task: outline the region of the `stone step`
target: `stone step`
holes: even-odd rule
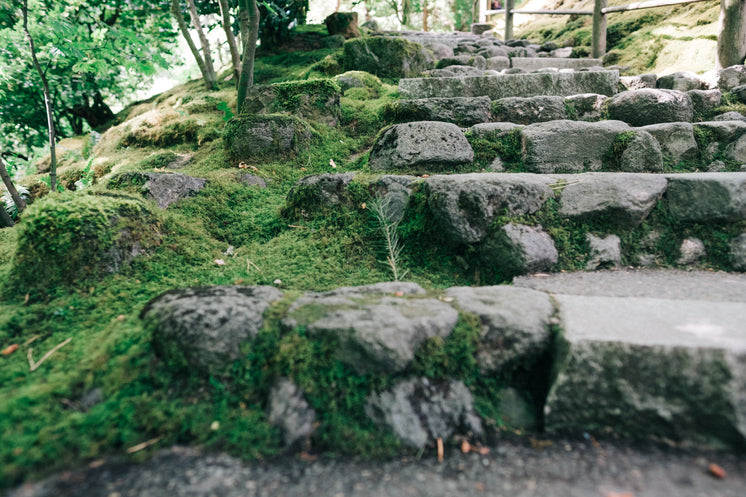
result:
[[[610,96],[618,92],[619,76],[618,71],[587,71],[585,72],[555,72],[520,74],[508,74],[493,76],[474,76],[435,78],[404,78],[399,81],[399,91],[401,96],[407,99],[441,97],[468,97],[487,96],[493,100],[510,97],[553,96],[567,96],[588,93],[594,93]]]
[[[511,67],[531,71],[548,68],[565,69],[572,69],[576,70],[594,67],[603,67],[603,63],[602,59],[596,58],[578,58],[556,57],[511,57],[510,61]]]

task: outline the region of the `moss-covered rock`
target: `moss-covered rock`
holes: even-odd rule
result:
[[[158,230],[158,219],[142,200],[130,196],[118,194],[65,194],[47,197],[34,203],[26,212],[18,237],[18,244],[11,271],[13,282],[24,287],[21,291],[58,285],[76,284],[110,273],[116,272],[137,257],[150,253],[160,244],[161,236]]]
[[[340,116],[340,99],[342,92],[340,87],[336,82],[326,79],[314,79],[314,80],[286,82],[270,85],[253,86],[242,106],[242,113],[249,114],[268,114],[286,112],[307,120],[321,122],[332,126],[336,124]]]
[[[346,71],[357,70],[369,72],[380,77],[391,78],[404,78],[417,77],[424,71],[432,68],[433,63],[431,57],[422,45],[397,37],[374,37],[370,38],[360,38],[347,41],[344,46],[343,66]]]
[[[273,114],[268,115],[244,114],[233,118],[226,123],[223,136],[225,149],[233,160],[240,161],[248,161],[275,156],[281,156],[295,153],[300,147],[309,145],[312,135],[311,128],[305,120],[296,117]]]

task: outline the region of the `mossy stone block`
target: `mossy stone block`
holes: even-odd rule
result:
[[[301,147],[309,145],[312,135],[311,129],[307,122],[297,117],[273,114],[267,115],[245,114],[234,117],[226,123],[223,135],[225,148],[233,160],[242,161],[256,160],[258,158],[276,157],[296,153]]]
[[[252,87],[242,105],[241,113],[250,114],[270,114],[286,112],[303,119],[320,122],[330,125],[335,126],[340,116],[340,98],[342,94],[341,88],[335,81],[327,79],[313,79],[315,80],[283,82],[271,85],[260,85]]]
[[[347,41],[344,45],[343,67],[347,71],[355,70],[364,71],[386,78],[408,78],[417,77],[424,71],[432,68],[433,63],[426,49],[421,45],[399,37],[386,36],[384,37],[358,38]]]

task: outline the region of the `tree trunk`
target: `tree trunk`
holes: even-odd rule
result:
[[[209,90],[215,90],[215,78],[211,78],[206,64],[190,35],[188,28],[179,4],[179,0],[172,0],[171,5],[171,10],[176,20],[180,30],[186,41],[197,63],[206,85]]]
[[[246,20],[246,26],[242,28],[242,32],[246,31],[247,35],[243,45],[243,51],[238,91],[237,108],[237,113],[240,113],[249,89],[253,84],[255,51],[259,33],[259,12],[256,0],[239,0],[239,8],[243,13],[240,17],[241,21]]]
[[[56,183],[57,177],[56,170],[57,160],[56,162],[55,133],[54,118],[48,82],[44,72],[41,68],[37,58],[33,39],[28,30],[28,0],[23,0],[22,10],[23,18],[23,30],[29,44],[33,64],[42,81],[47,119],[50,150],[50,191],[56,192]]]
[[[200,43],[202,47],[202,53],[210,80],[208,86],[211,90],[215,88],[217,79],[213,64],[210,46],[201,24],[194,0],[186,0],[189,11],[192,18],[192,22],[200,40]]]
[[[718,38],[718,48],[717,69],[743,64],[746,57],[746,0],[721,0],[720,21],[720,30]]]
[[[429,9],[426,1],[422,3],[423,15],[423,31],[428,33],[429,29],[428,23],[429,13]]]
[[[0,155],[0,175],[17,208],[19,213],[23,211],[26,207],[26,204],[22,197],[19,194],[13,183],[11,178],[7,170],[6,164]],[[0,207],[1,210],[5,210],[1,206]]]
[[[240,73],[240,55],[238,49],[237,42],[232,30],[231,20],[229,6],[227,0],[219,0],[223,28],[226,34],[228,44],[230,50],[233,69],[233,76],[236,86],[238,86]]]
[[[15,224],[11,216],[5,210],[4,206],[0,205],[0,228],[7,227],[13,227]]]

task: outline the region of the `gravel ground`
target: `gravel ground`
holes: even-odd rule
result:
[[[25,485],[9,492],[7,497],[149,497],[174,496],[205,497],[272,496],[301,497],[446,496],[496,496],[651,497],[671,496],[744,497],[746,493],[746,455],[662,446],[635,446],[618,442],[598,442],[587,435],[578,439],[540,439],[514,437],[491,447],[486,455],[473,452],[465,454],[456,446],[447,446],[443,463],[437,462],[434,448],[425,452],[419,460],[413,457],[382,462],[358,461],[320,456],[311,462],[294,455],[268,462],[245,464],[237,459],[222,455],[203,455],[190,448],[174,447],[160,451],[150,460],[138,466],[113,459],[97,462],[82,470],[66,472],[39,483]],[[725,478],[714,477],[709,468],[714,462],[725,471]]]

